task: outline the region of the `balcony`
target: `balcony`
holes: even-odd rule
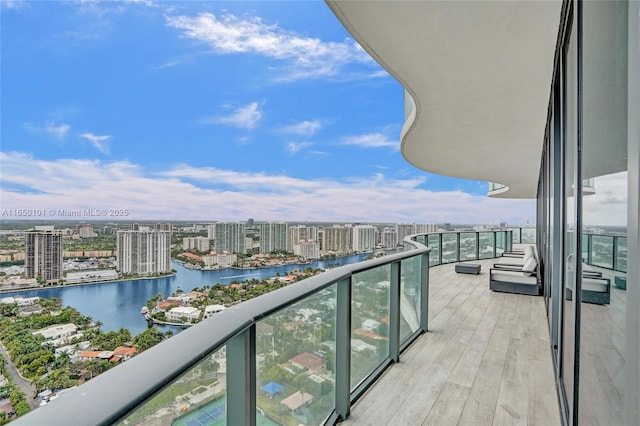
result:
[[[477,276],[456,274],[453,265],[444,265],[430,268],[430,283],[429,331],[406,351],[400,363],[389,369],[373,388],[352,408],[351,415],[345,424],[436,424],[441,425],[462,424],[525,424],[556,425],[561,424],[559,413],[544,301],[543,297],[537,297],[491,292],[488,287],[488,269],[496,260],[479,260],[483,273]]]
[[[487,272],[495,257],[511,247],[511,230],[477,232],[456,232],[421,235],[406,240],[405,252],[331,270],[317,276],[232,307],[191,328],[79,387],[55,401],[17,420],[15,424],[187,424],[331,424],[345,419],[352,423],[399,424],[465,422],[479,423],[532,422],[543,424],[560,424],[543,298],[490,292]],[[484,272],[477,276],[454,273],[453,263],[469,259],[482,264]]]

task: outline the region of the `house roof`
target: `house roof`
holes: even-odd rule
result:
[[[313,400],[313,396],[311,394],[300,392],[302,391],[298,391],[281,401],[281,403],[291,410],[294,411],[309,402]]]
[[[306,352],[297,355],[291,358],[291,362],[302,366],[310,370],[315,370],[322,367],[326,366],[327,360],[319,356]]]
[[[121,356],[130,356],[134,355],[137,351],[137,348],[119,346],[113,352],[114,355]]]
[[[284,388],[285,387],[280,384],[272,381],[272,382],[267,383],[265,386],[261,387],[261,390],[271,395],[275,395],[276,393],[281,392]]]

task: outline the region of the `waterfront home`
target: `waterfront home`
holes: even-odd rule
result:
[[[75,324],[71,323],[65,324],[58,324],[54,325],[32,332],[33,335],[39,335],[43,336],[46,340],[59,338],[72,335],[77,332],[78,328]]]
[[[175,307],[166,312],[166,316],[169,321],[181,321],[183,317],[189,322],[197,321],[199,319],[201,312],[200,310],[194,307]]]

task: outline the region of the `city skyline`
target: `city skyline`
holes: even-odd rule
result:
[[[488,200],[486,182],[449,178],[422,172],[409,165],[400,154],[399,133],[404,119],[402,87],[363,51],[352,39],[323,3],[224,3],[85,2],[75,3],[2,1],[2,112],[1,189],[3,209],[46,209],[47,215],[35,219],[67,219],[56,214],[60,209],[128,210],[127,216],[109,216],[104,219],[135,219],[235,220],[246,217],[259,217],[266,221],[293,220],[416,222],[479,222],[502,221],[521,224],[535,221],[534,200]]]

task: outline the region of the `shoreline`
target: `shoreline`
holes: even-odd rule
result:
[[[150,277],[126,278],[114,280],[90,282],[78,283],[55,285],[48,286],[30,287],[26,287],[7,289],[0,289],[0,294],[4,294],[21,292],[28,291],[37,291],[51,289],[71,287],[84,286],[107,284],[121,282],[125,281],[144,280],[149,280],[153,279],[169,277],[177,275],[177,272]]]

